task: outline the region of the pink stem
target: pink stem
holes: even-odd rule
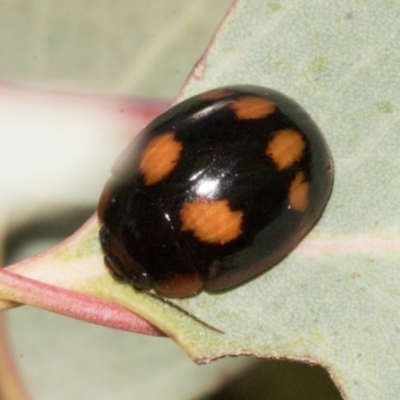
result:
[[[132,312],[125,308],[113,303],[87,295],[57,287],[21,276],[0,268],[0,289],[4,298],[14,301],[28,304],[64,315],[100,325],[114,327],[112,328],[150,335],[161,336],[165,336],[162,332]]]

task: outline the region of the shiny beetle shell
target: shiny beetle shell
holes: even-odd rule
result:
[[[328,200],[333,182],[333,163],[329,149],[318,128],[307,113],[295,102],[279,92],[261,87],[243,85],[215,89],[190,98],[175,106],[154,120],[131,143],[118,160],[100,198],[98,214],[101,225],[100,238],[107,266],[116,278],[128,282],[140,290],[153,290],[163,297],[186,297],[204,289],[211,292],[230,289],[271,268],[291,251],[318,220]]]

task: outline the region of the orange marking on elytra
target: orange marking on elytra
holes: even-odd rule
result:
[[[174,297],[178,298],[187,296],[192,295],[202,289],[203,283],[200,276],[196,273],[189,274],[179,274],[169,279],[154,282],[153,286],[158,293],[163,296],[170,297]]]
[[[203,100],[217,100],[228,96],[232,94],[232,90],[221,88],[216,89],[210,90],[199,95],[198,97]]]
[[[272,160],[279,171],[290,166],[296,162],[300,161],[304,154],[306,144],[301,134],[297,131],[291,128],[287,128],[278,131],[274,137],[268,142],[266,153]]]
[[[204,242],[223,245],[239,237],[242,232],[241,226],[243,217],[243,211],[231,211],[227,200],[214,200],[201,199],[191,202],[185,202],[180,211],[180,216],[182,224],[181,231],[192,231],[197,238]]]
[[[144,177],[145,185],[151,185],[160,181],[166,177],[175,167],[179,159],[183,147],[181,143],[176,140],[175,134],[173,131],[169,131],[153,138],[148,142],[143,151],[139,167]]]
[[[276,107],[274,102],[270,99],[254,96],[248,96],[239,99],[233,102],[231,106],[235,113],[238,119],[246,120],[253,119],[259,119],[264,118],[274,112]]]
[[[308,203],[309,183],[305,180],[305,176],[304,172],[298,172],[295,177],[291,184],[289,191],[289,202],[291,209],[302,212],[306,210]]]

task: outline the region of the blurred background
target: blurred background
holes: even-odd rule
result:
[[[146,1],[124,0],[34,0],[0,0],[0,175],[0,222],[4,238],[5,265],[27,257],[53,245],[73,232],[95,211],[97,199],[115,157],[129,140],[129,133],[121,132],[93,144],[93,136],[84,137],[86,124],[72,123],[78,110],[64,98],[63,110],[55,113],[52,95],[43,97],[39,90],[74,93],[70,103],[75,103],[80,94],[99,96],[126,96],[171,101],[184,82],[194,64],[204,51],[219,23],[233,0],[154,0]],[[289,400],[308,399],[335,400],[341,398],[325,371],[321,368],[293,362],[257,360],[251,357],[226,358],[205,366],[196,366],[170,339],[146,337],[99,327],[25,306],[4,313],[17,364],[33,400],[134,399],[256,399]],[[20,84],[25,94],[17,100],[1,88],[4,83]],[[37,107],[38,92],[43,102]]]

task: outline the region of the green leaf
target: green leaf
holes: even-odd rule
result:
[[[218,297],[218,306],[208,313],[215,298],[204,296],[189,301],[189,311],[228,332],[221,341],[213,341],[211,352],[250,352],[264,356],[286,357],[307,360],[326,366],[346,398],[357,399],[397,398],[400,391],[400,382],[397,378],[400,350],[397,344],[400,325],[400,274],[398,268],[400,245],[399,231],[400,211],[398,204],[400,181],[398,156],[400,149],[399,106],[400,80],[398,72],[400,45],[398,17],[400,6],[397,2],[349,1],[345,2],[283,1],[271,2],[250,0],[238,2],[235,10],[225,22],[208,53],[195,68],[196,74],[190,79],[182,93],[182,99],[206,88],[234,83],[251,83],[276,88],[300,102],[312,116],[325,134],[333,153],[336,171],[333,195],[323,218],[299,248],[275,268],[258,279],[236,290]],[[198,347],[195,357],[208,358],[208,354]]]

